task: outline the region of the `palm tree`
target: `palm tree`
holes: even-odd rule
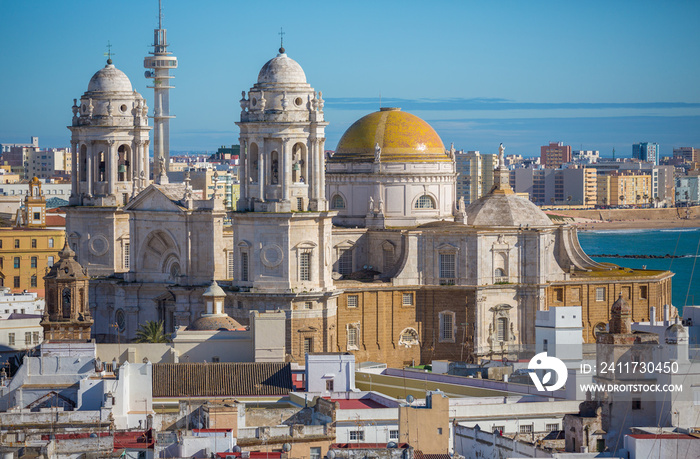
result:
[[[170,337],[164,333],[163,326],[163,322],[149,321],[140,325],[140,326],[136,333],[136,337],[135,342],[140,343],[165,343],[170,342]]]

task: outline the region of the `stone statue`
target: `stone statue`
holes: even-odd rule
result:
[[[92,98],[89,99],[88,110],[88,116],[91,117],[93,116],[94,108],[92,101]]]
[[[454,160],[455,158],[456,151],[454,147],[454,143],[451,143],[451,146],[449,152],[450,152],[449,154],[450,158]]]
[[[260,102],[260,110],[264,112],[266,107],[266,100],[264,97],[264,93],[265,92],[261,91]]]
[[[375,153],[374,162],[376,163],[380,163],[381,161],[381,148],[379,144],[377,142],[375,145]]]
[[[460,196],[459,201],[459,210],[461,214],[464,214],[466,211],[465,205],[464,198],[463,196]]]
[[[374,212],[374,200],[372,196],[370,196],[369,199],[369,209],[368,213],[371,214],[375,213]]]
[[[160,155],[158,160],[159,168],[159,175],[162,175],[160,176],[166,175],[165,170],[165,160],[163,155]]]
[[[384,203],[383,199],[380,198],[379,203],[379,214],[384,214]]]
[[[499,159],[499,168],[505,168],[504,152],[505,148],[502,143],[499,146],[498,161]]]

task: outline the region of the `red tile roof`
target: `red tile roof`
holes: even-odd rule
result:
[[[66,225],[66,219],[63,217],[59,215],[46,215],[46,225],[49,226],[53,227],[60,226],[65,227]]]
[[[114,433],[114,450],[125,449],[152,449],[154,444],[154,438],[152,434],[149,434],[149,431],[119,431]]]

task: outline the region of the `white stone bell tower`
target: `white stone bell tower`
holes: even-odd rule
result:
[[[332,274],[331,233],[333,212],[329,212],[325,197],[324,160],[325,122],[323,118],[323,99],[310,86],[300,65],[285,54],[284,48],[280,48],[279,54],[264,65],[259,73],[257,82],[241,100],[240,141],[242,156],[240,211],[233,214],[233,252],[229,261],[234,267],[233,285],[239,288],[233,299],[236,305],[234,316],[238,321],[246,321],[250,310],[280,309],[287,315],[287,352],[296,361],[303,361],[305,352],[332,350],[332,337],[338,293],[334,289]]]
[[[323,115],[324,102],[320,92],[316,93],[306,81],[304,72],[300,65],[285,54],[284,48],[280,48],[280,53],[264,65],[259,73],[257,82],[241,100],[240,141],[242,156],[241,188],[239,209],[268,212],[311,211],[327,211],[327,202],[325,198],[324,163],[325,122]]]
[[[88,89],[80,99],[79,105],[74,98],[72,126],[68,126],[72,133],[72,190],[70,200],[70,205],[103,206],[124,206],[129,198],[148,185],[149,169],[148,151],[149,131],[146,101],[138,92],[134,91],[128,77],[114,66],[109,58],[106,66],[95,74],[89,82]]]
[[[106,66],[94,74],[89,83],[88,88],[79,101],[74,98],[72,124],[68,128],[72,133],[72,187],[69,205],[66,210],[66,231],[70,246],[76,253],[76,258],[88,271],[90,275],[110,275],[116,272],[128,271],[129,233],[128,215],[122,210],[129,200],[149,185],[149,169],[148,146],[149,142],[148,109],[144,98],[134,90],[128,77],[114,66],[110,57]]]

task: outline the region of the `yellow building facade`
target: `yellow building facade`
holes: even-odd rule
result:
[[[618,206],[629,205],[641,205],[648,204],[649,198],[652,194],[652,176],[641,174],[637,175],[617,174],[611,174],[609,175],[598,175],[596,179],[597,183],[597,201],[598,205]]]
[[[59,230],[36,228],[0,228],[0,286],[9,287],[15,293],[24,291],[35,292],[41,297],[45,296],[44,277],[48,268],[58,261],[58,252],[63,247],[65,238],[63,230]]]

